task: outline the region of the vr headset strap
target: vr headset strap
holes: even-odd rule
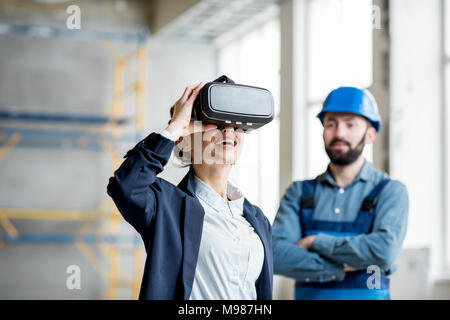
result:
[[[222,83],[223,82],[233,84],[235,84],[235,82],[231,79],[226,76],[227,75],[223,75],[221,76],[212,82],[218,82]]]

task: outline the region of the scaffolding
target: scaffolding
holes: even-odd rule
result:
[[[0,208],[0,248],[15,243],[61,243],[74,245],[106,284],[106,290],[103,295],[102,299],[118,299],[123,288],[131,289],[132,295],[128,298],[133,299],[138,298],[145,257],[140,238],[137,234],[120,234],[120,226],[125,223],[105,188],[105,198],[95,210],[64,210],[48,209]],[[34,121],[84,122],[89,124],[87,130],[82,131],[74,130],[65,132],[63,138],[71,141],[70,145],[74,148],[84,148],[104,152],[110,157],[111,173],[120,165],[122,158],[119,146],[125,142],[136,142],[144,136],[146,114],[147,48],[148,32],[144,29],[136,33],[124,34],[88,31],[71,32],[63,29],[29,26],[9,26],[2,29],[2,33],[52,37],[59,37],[100,42],[113,61],[113,96],[108,115],[91,117],[72,115],[27,114],[0,112],[0,118],[5,119],[27,120],[30,118]],[[49,129],[42,133],[39,129],[0,127],[0,163],[5,160],[12,149],[20,146],[27,147],[24,137],[37,135],[50,137],[61,136],[61,131],[53,132]],[[82,224],[75,233],[21,233],[15,226],[16,220],[45,221],[70,221]],[[125,274],[120,258],[123,253],[132,255],[132,274]],[[118,42],[135,44],[137,48],[125,53],[115,47]],[[135,134],[125,133],[123,126],[133,124]],[[134,116],[129,120],[124,111],[134,109]],[[106,258],[106,264],[100,255],[98,251]]]

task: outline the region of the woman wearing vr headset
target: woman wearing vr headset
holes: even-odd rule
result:
[[[172,109],[169,125],[159,133],[151,133],[126,154],[125,160],[110,179],[107,190],[123,216],[142,236],[147,254],[139,299],[230,299],[239,300],[256,299],[263,300],[272,299],[273,264],[270,223],[261,210],[245,199],[239,189],[228,180],[231,167],[241,155],[245,134],[231,126],[218,127],[210,124],[198,125],[192,121],[193,104],[203,85],[202,83],[187,88]],[[157,176],[162,171],[175,147],[185,161],[190,160],[189,171],[180,183],[176,186]]]

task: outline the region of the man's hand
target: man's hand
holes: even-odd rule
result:
[[[300,247],[304,248],[308,250],[311,250],[313,245],[313,243],[316,237],[315,235],[310,235],[312,236],[308,236],[301,239],[296,242],[296,245]]]
[[[314,241],[316,237],[315,235],[311,235],[303,238],[297,241],[296,244],[298,246],[304,248],[308,250],[312,250],[313,244]],[[346,272],[351,272],[356,271],[358,270],[354,268],[349,266],[346,264],[344,264],[344,268],[343,271]]]
[[[346,264],[344,264],[344,268],[343,271],[346,272],[350,272],[357,271],[357,269],[351,267]]]

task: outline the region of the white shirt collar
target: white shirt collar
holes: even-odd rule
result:
[[[224,199],[211,187],[195,175],[194,176],[195,194],[212,208],[217,211],[222,211],[231,209],[233,213],[237,213],[243,216],[243,207],[244,197],[240,189],[229,180],[227,184],[227,197],[231,200],[227,201]]]

